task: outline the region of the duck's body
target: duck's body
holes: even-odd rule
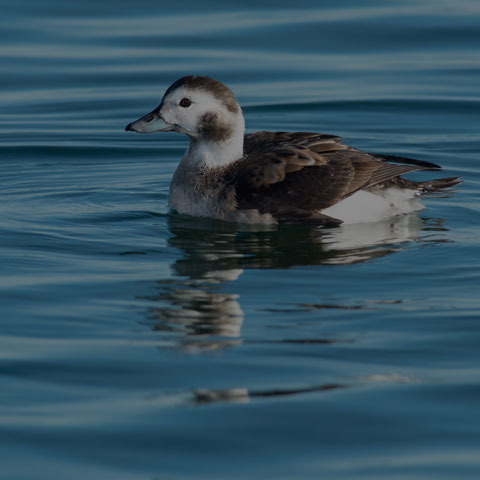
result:
[[[178,80],[167,90],[159,107],[149,114],[128,125],[125,129],[145,133],[156,131],[175,131],[187,134],[192,142],[172,178],[169,195],[170,207],[180,213],[196,216],[211,217],[234,222],[259,223],[305,223],[337,225],[345,221],[349,223],[373,220],[419,208],[417,204],[410,201],[423,193],[451,187],[460,183],[459,178],[446,178],[423,182],[414,182],[401,178],[402,174],[418,170],[440,170],[439,166],[428,162],[392,156],[370,154],[345,145],[340,137],[310,132],[259,132],[244,136],[244,121],[242,112],[232,92],[224,85],[208,77],[190,76]]]

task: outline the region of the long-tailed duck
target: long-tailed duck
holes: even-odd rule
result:
[[[401,178],[402,174],[418,170],[440,170],[439,166],[429,162],[388,155],[367,153],[344,144],[339,136],[307,132],[277,132],[261,131],[244,136],[245,124],[242,111],[232,91],[222,83],[206,76],[187,76],[178,80],[167,89],[159,106],[150,113],[127,125],[125,129],[141,133],[175,131],[190,137],[190,145],[174,174],[169,190],[169,206],[177,212],[195,216],[212,217],[228,221],[252,223],[304,223],[334,226],[346,221],[350,223],[376,220],[417,208],[409,205],[410,201],[424,193],[445,189],[461,183],[459,176],[418,182]]]

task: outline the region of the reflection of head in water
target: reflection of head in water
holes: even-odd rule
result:
[[[428,230],[442,230],[442,220],[421,220],[415,213],[372,224],[347,225],[332,229],[303,226],[245,226],[206,219],[172,215],[169,219],[169,227],[172,234],[168,241],[169,245],[178,249],[181,255],[172,263],[172,268],[179,279],[160,283],[159,296],[149,298],[159,304],[147,312],[149,319],[159,331],[177,332],[176,343],[190,351],[221,348],[239,343],[244,314],[237,294],[223,291],[225,285],[236,280],[246,268],[281,269],[303,265],[314,265],[351,264],[382,257],[400,250],[402,243],[418,239],[422,228],[427,221]]]

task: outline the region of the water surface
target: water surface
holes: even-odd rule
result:
[[[0,25],[0,163],[2,182],[0,209],[0,386],[1,477],[9,480],[43,478],[94,479],[425,479],[478,478],[480,441],[479,210],[480,5],[473,0],[367,1],[281,3],[237,2],[80,2],[18,0],[2,6]],[[386,221],[325,230],[303,226],[251,227],[168,214],[167,201],[169,180],[188,142],[175,134],[141,136],[123,132],[124,125],[157,106],[167,86],[184,74],[208,74],[230,85],[244,109],[248,130],[311,130],[342,135],[349,144],[369,151],[399,154],[442,164],[446,176],[462,175],[466,182],[453,195],[425,200],[424,211]],[[416,180],[433,175],[421,172]]]

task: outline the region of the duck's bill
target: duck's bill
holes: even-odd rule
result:
[[[167,123],[163,121],[161,117],[155,112],[151,112],[135,121],[128,124],[125,128],[126,131],[133,131],[139,133],[166,132],[174,130],[176,126]]]

